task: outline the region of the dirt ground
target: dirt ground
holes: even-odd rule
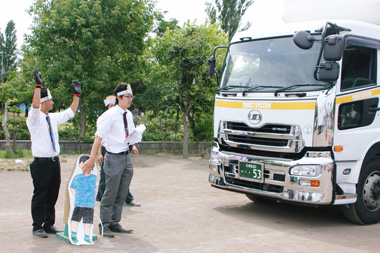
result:
[[[185,160],[178,156],[141,155],[133,158],[135,172],[131,187],[131,191],[137,201],[141,203],[141,207],[125,206],[121,223],[123,227],[133,229],[133,234],[116,234],[115,238],[99,238],[92,246],[77,246],[69,244],[51,235],[45,240],[32,235],[32,221],[30,213],[30,204],[33,188],[28,166],[31,159],[22,159],[24,164],[15,165],[15,159],[0,160],[0,178],[1,182],[0,201],[1,232],[0,241],[0,252],[42,252],[46,253],[73,252],[379,252],[380,244],[380,224],[368,226],[360,226],[349,223],[337,208],[313,208],[277,203],[261,205],[251,202],[243,195],[211,188],[208,182],[208,160],[194,157]],[[64,196],[67,180],[77,156],[61,155],[62,179],[60,195],[56,207],[56,226],[63,230]],[[96,202],[95,214],[99,216],[99,202]],[[97,216],[94,223],[98,223]]]

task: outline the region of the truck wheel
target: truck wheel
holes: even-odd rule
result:
[[[355,204],[346,205],[342,206],[343,212],[347,219],[355,223],[363,225],[373,224],[379,222],[380,218],[380,158],[375,158],[371,160],[360,174],[359,181],[357,185],[357,200]]]
[[[263,197],[256,195],[250,194],[246,194],[247,197],[252,201],[258,204],[260,204],[273,203],[277,201],[275,200]]]

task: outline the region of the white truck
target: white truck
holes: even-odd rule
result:
[[[350,221],[360,224],[372,224],[380,221],[380,89],[379,78],[380,62],[380,26],[364,22],[349,20],[326,20],[284,24],[277,29],[265,31],[261,34],[247,31],[234,37],[229,46],[216,48],[213,55],[208,62],[210,75],[217,74],[218,91],[215,97],[214,118],[214,144],[211,150],[209,164],[210,168],[209,181],[213,187],[245,194],[253,201],[279,200],[315,206],[326,205],[341,205],[345,215]],[[215,68],[215,51],[223,47],[227,51],[220,74]]]

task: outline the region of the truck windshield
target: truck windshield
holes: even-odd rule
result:
[[[291,36],[283,38],[249,41],[232,44],[226,57],[220,84],[219,90],[230,90],[256,92],[273,92],[284,89],[287,91],[304,91],[319,90],[328,87],[328,84],[318,81],[314,79],[314,71],[320,47],[320,43],[315,43],[311,49],[305,50],[298,48],[294,43]]]

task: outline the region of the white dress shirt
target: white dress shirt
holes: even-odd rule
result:
[[[56,151],[54,151],[50,136],[48,124],[46,118],[47,115],[40,111],[40,107],[36,109],[32,107],[30,111],[26,122],[31,136],[32,149],[32,153],[33,157],[37,157],[41,158],[46,157],[53,157],[59,155],[60,151],[58,130],[57,126],[66,122],[70,119],[75,116],[74,112],[69,108],[62,112],[56,113],[49,113],[50,121],[55,143]]]
[[[120,106],[116,105],[102,114],[97,121],[97,130],[94,136],[98,136],[102,139],[106,139],[106,151],[113,153],[118,153],[123,152],[128,150],[130,145],[129,138],[125,138],[125,131],[123,117],[124,110]],[[128,132],[133,134],[135,127],[132,113],[127,109],[127,114]]]

